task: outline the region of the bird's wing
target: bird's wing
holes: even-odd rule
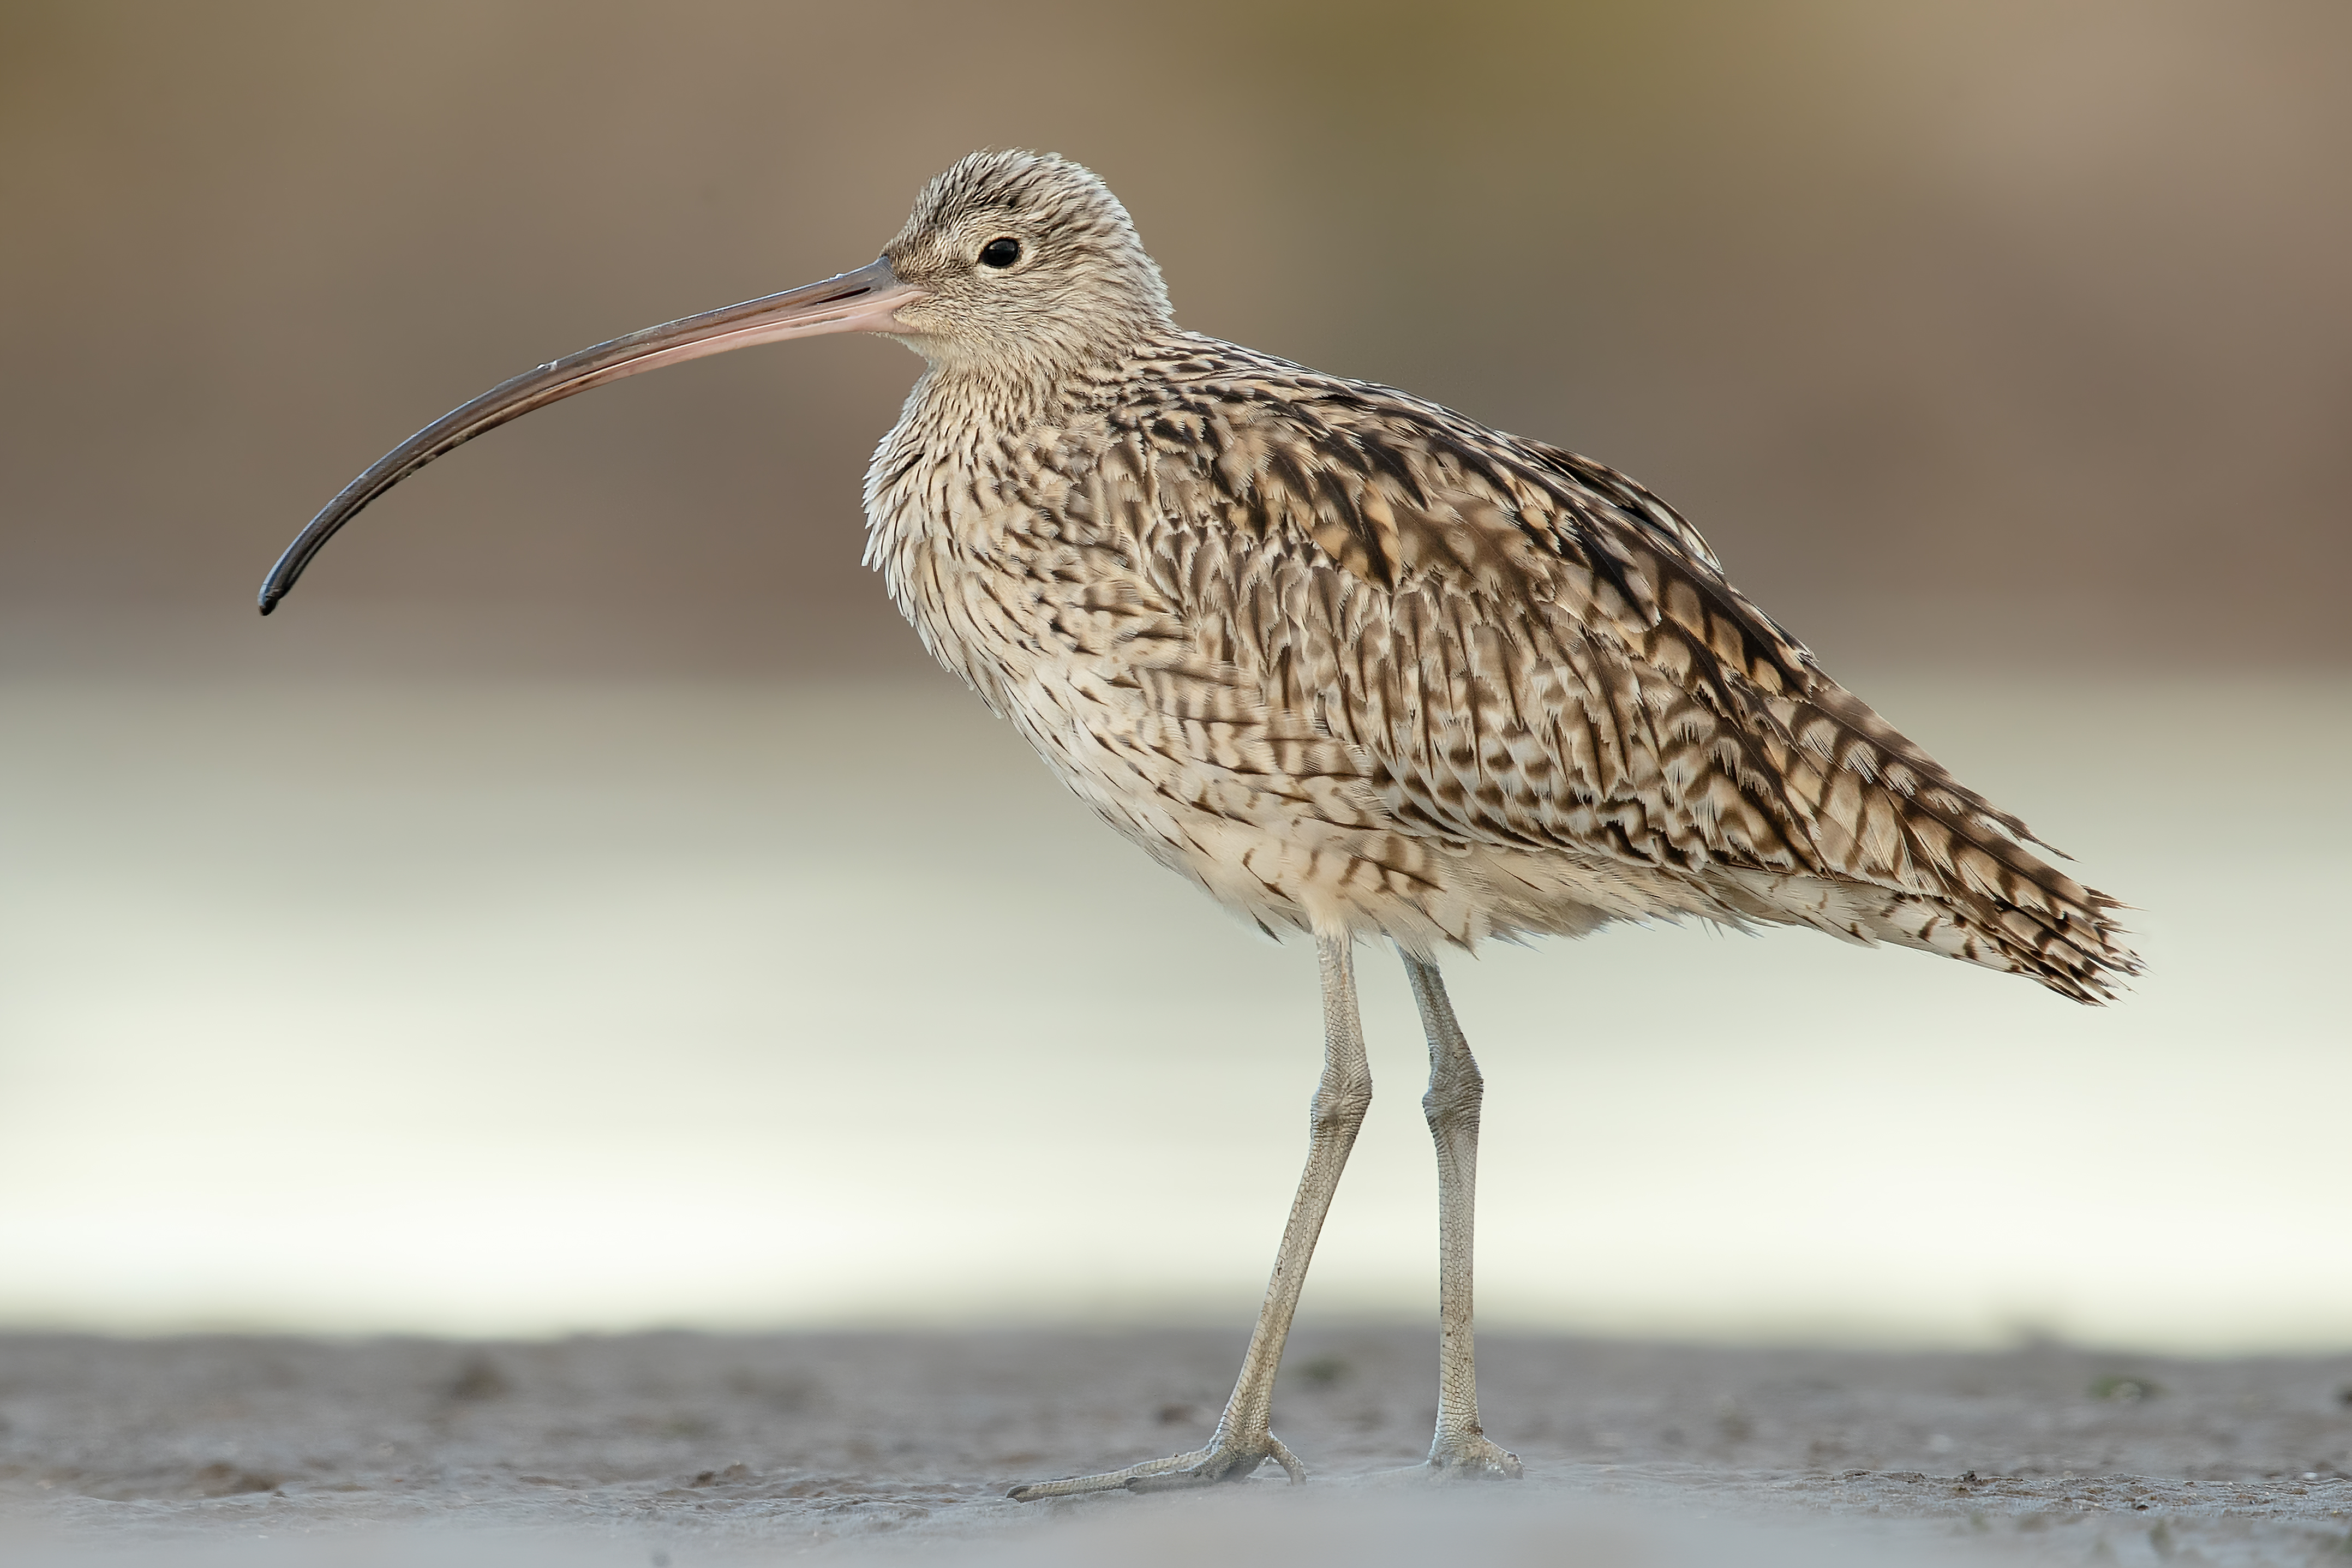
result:
[[[1816,668],[1810,653],[1730,585],[1697,531],[1639,485],[1588,459],[1495,432],[1411,395],[1267,362],[1210,360],[1154,380],[1154,395],[1123,412],[1125,461],[1151,538],[1139,552],[1160,595],[1181,607],[1199,657],[1260,683],[1271,711],[1312,715],[1316,729],[1372,758],[1387,807],[1400,825],[1444,839],[1594,855],[1703,876],[1717,868],[1859,882],[1940,901],[2026,949],[2063,946],[2068,970],[2113,958],[2108,900],[2031,853],[2024,824],[1961,784],[1927,754]]]

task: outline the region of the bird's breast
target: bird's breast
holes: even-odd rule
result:
[[[868,561],[930,652],[1008,718],[1036,681],[1092,677],[1117,681],[1139,660],[1148,661],[1182,631],[1139,567],[1136,531],[1100,500],[1097,453],[1086,432],[1044,424],[982,437],[967,423],[919,417],[915,409],[878,448],[867,485]]]

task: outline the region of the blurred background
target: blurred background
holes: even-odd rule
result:
[[[863,264],[930,174],[979,145],[1053,148],[1095,166],[1129,205],[1189,325],[1333,371],[1399,384],[1632,472],[1694,518],[1744,587],[1885,713],[2132,904],[2148,976],[2104,1012],[1948,962],[1785,934],[1634,930],[1453,963],[1450,982],[1489,1079],[1479,1282],[1486,1322],[1594,1331],[1976,1344],[2029,1332],[2181,1351],[2352,1346],[2340,833],[2352,742],[2351,491],[2352,9],[2286,3],[1231,5],[0,5],[0,1323],[483,1332],[995,1320],[1246,1321],[1294,1183],[1319,1046],[1311,956],[1259,939],[1099,828],[916,644],[859,560],[861,471],[919,367],[887,342],[833,338],[698,363],[560,405],[453,456],[372,510],[265,624],[251,595],[277,551],[343,482],[412,428],[517,371],[611,335]],[[1391,961],[1361,956],[1379,1095],[1307,1293],[1307,1314],[1419,1317],[1434,1305],[1434,1206],[1417,1028]]]

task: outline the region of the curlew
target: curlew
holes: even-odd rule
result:
[[[1806,925],[1851,942],[1892,942],[2029,977],[2076,1002],[2102,1002],[2138,965],[2112,919],[2117,905],[2037,857],[2024,823],[1971,791],[1822,670],[1809,651],[1732,587],[1700,533],[1651,492],[1611,468],[1387,387],[1339,378],[1178,328],[1160,274],[1121,205],[1090,171],[1055,156],[1005,151],[971,155],[929,183],[878,260],[823,282],[649,329],[537,367],[436,420],[359,476],[289,546],[260,594],[268,615],[328,538],[384,489],[460,443],[541,405],[653,367],[756,343],[849,331],[895,337],[928,364],[866,471],[867,559],[928,649],[1026,738],[1058,777],[1120,835],[1270,932],[1304,932],[1318,946],[1325,1060],[1311,1106],[1309,1152],[1255,1331],[1216,1432],[1202,1448],[1116,1470],[1014,1488],[1013,1498],[1197,1486],[1247,1477],[1268,1459],[1305,1476],[1270,1426],[1273,1381],[1316,1240],[1371,1095],[1351,972],[1358,938],[1385,939],[1401,954],[1430,1047],[1425,1113],[1438,1153],[1440,1286],[1439,1414],[1427,1467],[1442,1476],[1517,1477],[1520,1462],[1481,1431],[1473,1362],[1472,1234],[1482,1079],[1442,984],[1437,955],[1496,937],[1581,934],[1628,919]]]

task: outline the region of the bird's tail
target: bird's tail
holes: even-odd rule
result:
[[[1782,756],[1783,770],[1827,874],[1747,871],[1733,878],[1736,887],[1759,900],[1761,918],[1801,921],[1853,940],[1891,942],[2029,976],[2075,1001],[2095,1004],[2113,999],[2119,983],[2142,969],[2116,916],[2123,905],[2052,865],[2029,847],[2040,843],[2022,822],[1969,789],[1855,697],[1823,678],[1794,710],[1793,745]]]
[[[2115,900],[2053,870],[2051,874],[2079,893],[2078,898],[2058,899],[2053,889],[2041,889],[2046,918],[2004,894],[1967,898],[1897,889],[1864,882],[1748,870],[1734,873],[1717,891],[1738,916],[1750,920],[1807,924],[1850,942],[1897,943],[2028,977],[2078,1002],[2095,1005],[2115,999],[2121,980],[2140,971],[2141,962],[2124,942]]]

